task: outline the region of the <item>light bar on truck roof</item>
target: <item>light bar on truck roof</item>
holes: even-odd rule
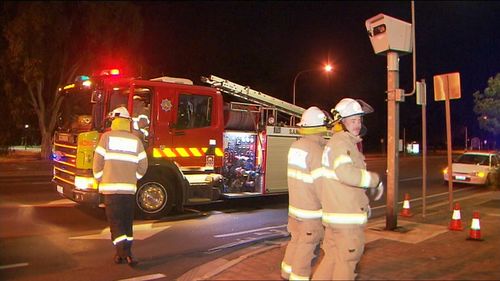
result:
[[[107,69],[101,70],[100,74],[98,75],[103,76],[115,76],[120,75],[120,70],[115,68],[113,69]]]
[[[90,77],[85,75],[80,75],[82,76],[77,76],[75,80],[76,81],[86,81],[90,79]]]

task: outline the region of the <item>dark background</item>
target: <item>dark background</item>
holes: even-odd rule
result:
[[[145,63],[142,75],[150,77],[163,75],[188,78],[201,85],[200,76],[213,74],[292,103],[293,78],[301,70],[319,67],[329,61],[335,68],[330,75],[317,71],[300,74],[296,84],[296,104],[303,107],[315,105],[328,110],[344,97],[361,98],[373,106],[376,112],[364,118],[369,132],[365,139],[365,147],[370,150],[381,150],[380,138],[386,139],[387,108],[386,99],[386,56],[375,55],[366,32],[365,21],[380,13],[411,23],[411,1],[405,1],[298,1],[234,1],[137,2],[143,9],[145,28],[144,45]],[[417,80],[425,79],[427,83],[427,97],[428,143],[430,147],[446,147],[445,108],[444,102],[435,102],[433,92],[433,75],[460,71],[462,98],[451,102],[454,146],[464,148],[466,126],[469,138],[475,136],[492,141],[495,137],[479,129],[473,109],[472,93],[486,89],[488,79],[499,73],[500,49],[500,3],[495,1],[415,1]],[[415,103],[415,96],[410,96],[400,106],[400,139],[405,132],[406,140],[421,142],[421,108]],[[407,92],[412,91],[412,54],[400,57],[400,87]]]

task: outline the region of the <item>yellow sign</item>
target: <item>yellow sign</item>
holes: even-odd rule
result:
[[[451,73],[439,75],[435,75],[433,80],[434,84],[434,97],[435,101],[442,101],[448,99],[460,99],[461,95],[460,80],[460,74],[457,72]]]

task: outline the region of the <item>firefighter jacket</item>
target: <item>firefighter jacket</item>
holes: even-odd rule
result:
[[[318,134],[312,135],[305,135],[291,145],[288,155],[288,166],[287,170],[289,193],[289,216],[293,217],[299,220],[321,219],[322,215],[322,210],[319,196],[321,185],[317,183],[321,175],[321,157],[325,141],[322,135]]]
[[[132,125],[133,133],[140,138],[144,138],[148,137],[149,133],[149,129],[150,121],[149,116],[150,116],[149,112],[149,108],[141,101],[134,100],[133,106],[134,110],[132,116]]]
[[[93,166],[94,177],[99,181],[99,192],[103,194],[135,194],[137,180],[143,177],[147,170],[148,165],[147,156],[142,143],[136,136],[129,132],[130,125],[129,120],[121,118],[116,118],[113,122],[111,131],[106,132],[102,135],[94,153]],[[125,126],[119,124],[125,121],[128,125],[128,132]]]
[[[343,131],[335,133],[327,143],[324,149],[322,157],[322,165],[323,167],[322,180],[323,187],[322,192],[323,200],[327,202],[323,206],[323,222],[326,226],[339,227],[351,227],[354,225],[363,225],[368,221],[367,213],[369,210],[369,200],[366,194],[366,189],[376,187],[380,181],[378,174],[366,170],[365,156],[358,149],[357,144],[363,140],[359,136],[355,136],[348,132]]]

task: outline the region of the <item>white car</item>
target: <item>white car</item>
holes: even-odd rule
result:
[[[491,185],[498,182],[500,167],[499,157],[496,153],[491,151],[487,152],[483,151],[467,151],[453,160],[452,167],[452,173],[453,182],[460,183],[464,183],[478,185]],[[443,170],[444,181],[448,182],[448,167]]]

